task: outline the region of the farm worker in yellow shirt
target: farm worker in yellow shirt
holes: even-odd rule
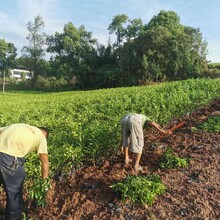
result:
[[[42,178],[46,178],[48,176],[49,168],[48,158],[47,143],[47,138],[49,133],[47,128],[41,127],[35,127],[30,125],[24,124],[12,124],[5,127],[0,128],[0,184],[3,184],[6,194],[7,198],[5,218],[7,220],[16,220],[21,218],[23,198],[23,183],[26,175],[24,170],[25,156],[29,153],[34,152],[38,152],[41,163]]]
[[[165,130],[158,124],[150,119],[150,118],[142,114],[131,113],[131,114],[126,115],[121,119],[122,133],[122,146],[125,158],[125,164],[129,164],[131,161],[129,157],[129,150],[134,153],[136,153],[136,160],[134,166],[135,173],[136,172],[143,170],[143,168],[139,165],[142,152],[144,144],[144,129],[150,126],[155,128],[162,133],[166,135],[168,135],[172,133],[171,131]],[[130,149],[129,147],[130,144]]]

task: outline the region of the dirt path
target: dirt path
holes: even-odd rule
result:
[[[163,182],[167,187],[167,191],[155,201],[153,205],[149,207],[148,206],[134,205],[128,202],[124,204],[118,200],[116,195],[109,187],[113,182],[121,180],[129,174],[134,174],[131,166],[124,167],[122,156],[118,156],[105,161],[99,166],[91,166],[83,168],[72,175],[54,184],[54,188],[48,195],[48,204],[46,209],[39,208],[37,211],[35,206],[27,200],[25,202],[25,211],[28,212],[28,216],[38,220],[48,220],[52,219],[63,220],[103,220],[131,220],[135,219],[164,220],[176,220],[180,219],[195,220],[216,220],[220,218],[220,132],[216,133],[203,132],[199,130],[192,132],[190,127],[195,127],[204,121],[213,114],[219,114],[220,108],[220,99],[216,99],[211,103],[203,108],[185,115],[185,116],[167,127],[171,127],[182,120],[186,121],[186,125],[175,131],[173,135],[165,138],[157,142],[153,141],[153,135],[145,143],[144,151],[141,162],[142,166],[147,166],[147,170],[142,173],[144,175],[150,173],[159,174]],[[180,157],[187,157],[191,158],[190,165],[186,168],[167,170],[160,170],[158,166],[159,158],[168,145]]]

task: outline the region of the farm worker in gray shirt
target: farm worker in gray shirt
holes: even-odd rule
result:
[[[143,170],[143,169],[139,164],[144,144],[144,129],[150,126],[155,128],[162,133],[166,135],[168,135],[172,133],[171,131],[165,130],[158,124],[146,116],[142,114],[131,113],[131,114],[126,115],[121,119],[122,133],[122,145],[125,157],[125,164],[129,164],[130,160],[128,150],[129,152],[129,142],[130,144],[130,151],[134,153],[136,153],[136,159],[134,167],[135,172],[137,172]]]
[[[37,152],[39,156],[41,163],[42,178],[47,178],[49,170],[48,160],[47,143],[46,137],[47,138],[49,133],[47,129],[43,127],[35,127],[30,125],[24,124],[12,124],[8,126],[0,128],[0,184],[3,184],[6,193],[7,199],[6,207],[5,220],[14,220],[21,219],[22,208],[23,198],[23,183],[26,175],[24,169],[25,156],[32,152]]]

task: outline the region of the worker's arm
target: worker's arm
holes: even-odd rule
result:
[[[41,162],[41,166],[42,178],[44,179],[48,177],[49,172],[49,168],[48,155],[46,154],[39,154],[39,157]]]
[[[172,133],[172,132],[168,130],[163,129],[160,125],[153,121],[151,121],[147,123],[152,127],[156,128],[156,129],[165,135],[173,134]]]

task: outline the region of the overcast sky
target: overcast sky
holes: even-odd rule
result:
[[[213,62],[220,62],[220,24],[219,20],[220,12],[220,0],[0,0],[0,39],[4,39],[8,42],[14,43],[19,56],[21,50],[27,43],[26,36],[27,38],[28,32],[26,26],[29,21],[33,22],[35,17],[39,14],[43,17],[45,24],[44,32],[49,35],[58,32],[62,32],[65,24],[72,22],[77,28],[82,25],[85,25],[86,30],[92,32],[92,36],[97,39],[99,43],[106,45],[110,36],[109,33],[108,28],[114,16],[120,14],[126,14],[130,19],[141,18],[144,24],[147,24],[152,17],[160,12],[160,10],[170,10],[175,11],[180,18],[181,24],[200,29],[204,40],[208,41],[208,54],[207,59]]]

